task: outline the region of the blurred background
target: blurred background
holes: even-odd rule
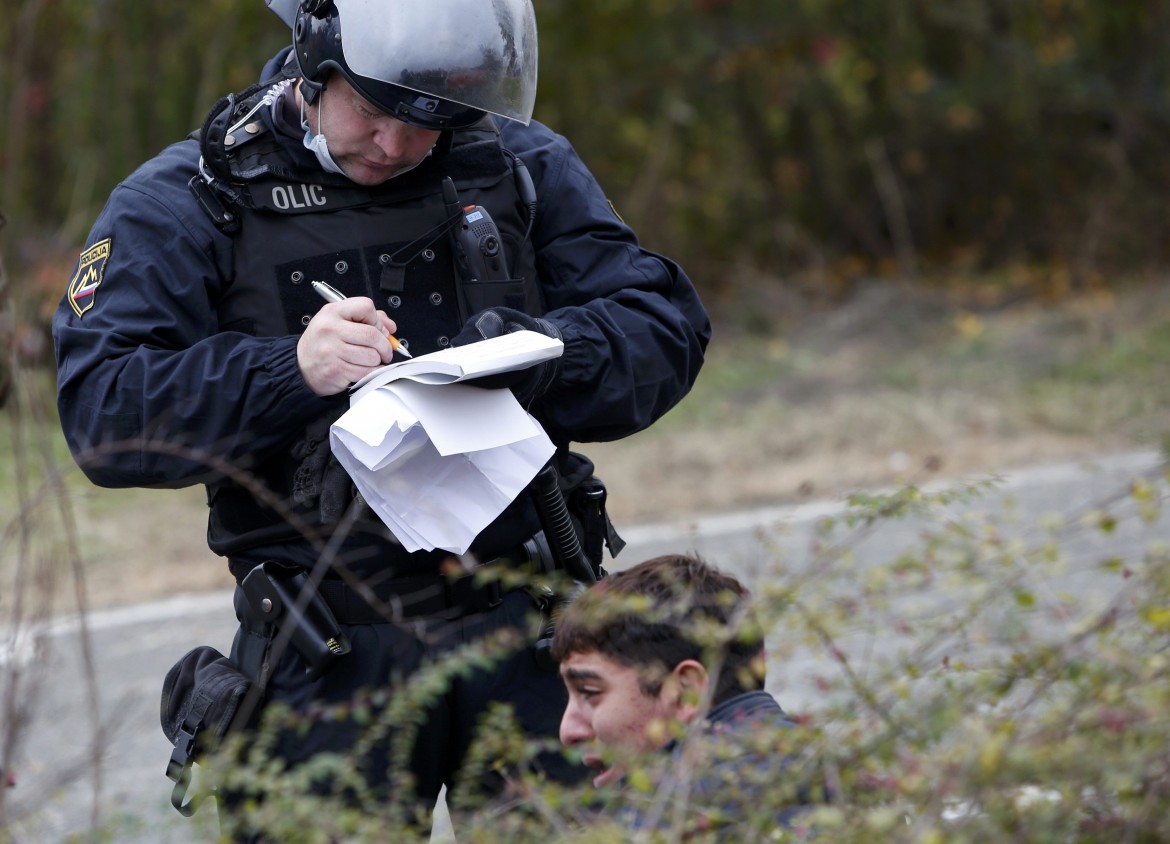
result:
[[[536,117],[571,138],[624,216],[652,248],[679,258],[727,328],[770,333],[792,299],[839,303],[869,279],[895,276],[925,286],[966,286],[984,305],[1116,285],[1165,266],[1170,253],[1170,217],[1164,207],[1170,175],[1170,3],[1115,0],[792,0],[535,0],[542,49]],[[264,59],[288,41],[288,32],[260,0],[207,0],[198,4],[149,4],[128,0],[12,0],[0,38],[0,84],[6,103],[0,126],[0,212],[8,222],[0,234],[10,311],[5,354],[47,361],[46,327],[88,229],[110,189],[137,165],[197,126],[218,96],[253,83]]]

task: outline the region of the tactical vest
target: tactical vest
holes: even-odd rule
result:
[[[201,140],[205,170],[215,177],[209,181],[197,176],[190,187],[219,228],[232,234],[234,243],[233,280],[217,305],[220,330],[266,337],[300,334],[323,303],[309,282],[323,280],[348,296],[368,296],[397,323],[399,337],[415,356],[446,347],[468,317],[489,306],[505,306],[539,316],[546,309],[536,278],[534,250],[526,238],[530,209],[520,200],[514,157],[503,147],[497,126],[488,117],[472,128],[444,134],[432,154],[414,169],[376,187],[363,187],[317,168],[294,167],[266,122],[258,119],[228,132],[258,101],[264,90],[237,103],[233,97],[203,125]],[[209,543],[213,551],[226,555],[260,544],[286,540],[299,535],[286,521],[229,480],[209,486]],[[467,279],[457,262],[450,200],[444,196],[443,181],[450,177],[460,205],[486,208],[498,227],[510,274],[497,280]],[[256,470],[262,481],[279,497],[290,502],[297,465],[291,455]],[[296,506],[322,528],[312,504]]]

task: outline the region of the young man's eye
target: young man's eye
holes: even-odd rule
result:
[[[592,687],[587,687],[574,684],[566,684],[569,692],[572,697],[579,698],[588,702],[598,695],[598,690]]]
[[[357,110],[361,116],[367,119],[375,119],[381,115],[359,104]]]

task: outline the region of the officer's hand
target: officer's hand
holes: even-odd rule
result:
[[[372,300],[366,297],[353,297],[340,302],[324,304],[308,324],[297,345],[298,366],[306,383],[316,395],[325,396],[340,393],[374,368],[390,362],[394,354],[388,336],[398,329],[385,313],[375,308]]]
[[[534,317],[517,310],[503,307],[487,308],[472,317],[452,340],[452,345],[458,346],[496,337],[522,330],[530,330],[558,339],[562,339],[559,329],[550,321]],[[552,359],[524,369],[505,372],[465,382],[482,388],[510,388],[521,404],[526,405],[546,392],[555,380],[559,367],[559,359]]]

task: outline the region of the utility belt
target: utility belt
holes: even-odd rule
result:
[[[475,573],[452,578],[436,573],[397,577],[376,583],[352,582],[329,575],[314,586],[309,585],[309,571],[269,560],[258,565],[241,580],[239,587],[247,601],[241,606],[237,601],[237,610],[245,629],[266,637],[298,600],[307,603],[312,595],[319,600],[338,623],[352,625],[391,623],[425,617],[452,618],[489,611],[501,603],[504,594],[499,580],[483,572],[499,565],[504,560],[494,560],[478,567]]]
[[[420,617],[454,617],[486,612],[498,606],[503,598],[503,590],[498,580],[468,574],[453,580],[440,576],[427,575],[403,578],[377,585],[355,587],[342,580],[327,579],[318,586],[318,593],[341,624],[373,624]]]
[[[390,623],[425,617],[452,619],[491,610],[503,600],[503,586],[490,571],[526,571],[536,576],[560,573],[578,585],[589,586],[605,574],[601,566],[603,544],[616,556],[624,544],[610,523],[605,507],[606,490],[603,483],[593,475],[593,464],[581,455],[568,452],[561,462],[570,471],[563,479],[552,460],[533,479],[529,489],[542,529],[516,548],[476,566],[475,571],[454,578],[439,572],[394,577],[378,582],[351,582],[269,559],[248,571],[238,582],[245,601],[237,601],[237,611],[245,628],[264,638],[270,638],[279,624],[293,647],[302,655],[310,677],[318,677],[350,649],[339,626]],[[550,603],[566,599],[549,591]]]

